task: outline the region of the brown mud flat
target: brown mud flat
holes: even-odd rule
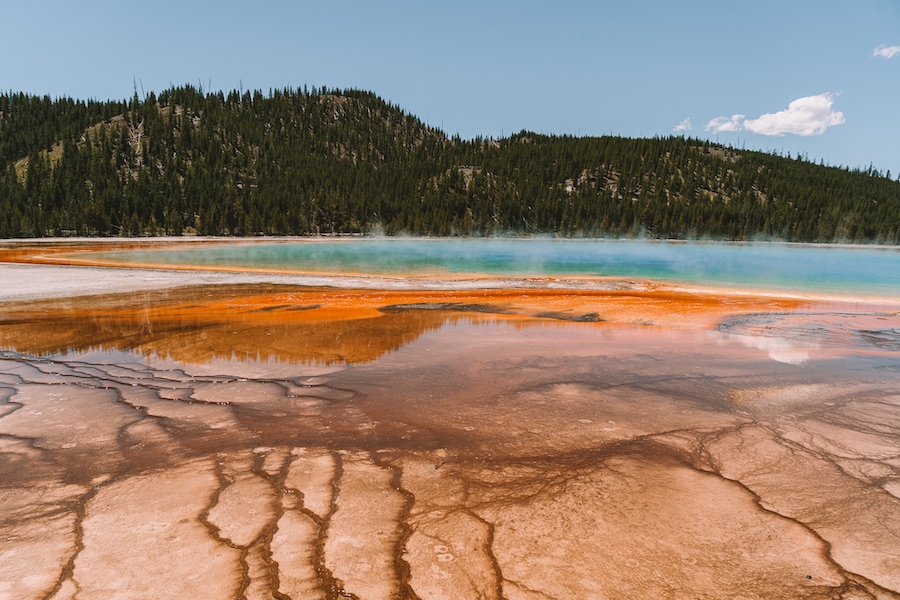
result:
[[[199,287],[0,304],[0,598],[509,598],[899,598],[900,582],[900,355],[895,341],[900,315],[895,307],[661,290],[518,290],[438,291],[344,290],[259,285]]]

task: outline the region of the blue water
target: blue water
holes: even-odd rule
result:
[[[876,296],[900,300],[900,249],[892,247],[809,245],[762,243],[671,242],[602,240],[502,239],[363,239],[349,240],[239,244],[188,249],[105,253],[102,258],[120,261],[138,261],[178,265],[377,275],[483,275],[517,277],[538,277],[597,276],[644,279],[679,283]]]

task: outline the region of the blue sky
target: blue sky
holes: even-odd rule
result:
[[[151,2],[44,0],[40,3],[8,2],[0,17],[0,89],[79,98],[130,98],[135,78],[147,93],[186,83],[226,90],[316,86],[366,88],[452,135],[501,137],[524,129],[556,134],[647,136],[684,133],[737,146],[805,156],[834,165],[890,170],[893,178],[900,176],[900,0],[614,1],[348,1],[316,2],[261,0],[256,2],[169,0]]]

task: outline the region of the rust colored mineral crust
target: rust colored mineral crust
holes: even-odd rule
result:
[[[127,293],[109,287],[9,302],[44,284],[28,275],[0,298],[0,398],[0,599],[183,598],[671,598],[900,598],[900,319],[897,305],[691,290],[635,282],[601,289],[343,289],[234,278],[196,286],[198,275],[79,267],[73,271],[102,283],[121,277]],[[36,268],[65,288],[72,266],[0,265],[9,282]]]

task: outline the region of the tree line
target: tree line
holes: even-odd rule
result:
[[[7,93],[0,96],[0,237],[80,236],[389,234],[484,236],[515,233],[566,236],[646,236],[658,238],[765,239],[811,242],[859,242],[900,243],[900,183],[870,167],[866,170],[839,168],[767,153],[740,150],[682,136],[636,139],[612,136],[580,137],[521,132],[504,139],[451,137],[367,91],[312,88],[257,91],[206,92],[188,85],[121,101],[81,101]]]

